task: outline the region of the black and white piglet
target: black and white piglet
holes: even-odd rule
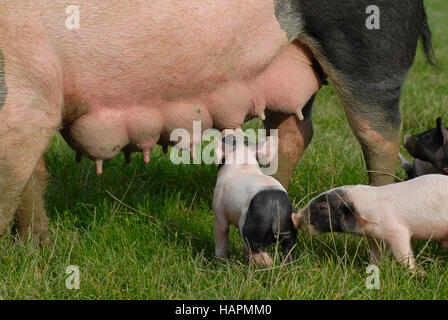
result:
[[[228,242],[229,226],[232,225],[238,228],[245,244],[245,250],[254,260],[257,264],[270,265],[274,262],[266,251],[266,247],[278,241],[282,247],[283,257],[288,261],[293,260],[293,251],[295,247],[297,233],[292,220],[293,207],[286,191],[280,183],[272,177],[262,174],[257,159],[262,157],[269,162],[276,156],[277,150],[278,138],[270,136],[256,144],[251,143],[242,134],[234,133],[225,136],[216,148],[216,152],[219,171],[213,199],[213,206],[215,221],[214,231],[215,235],[215,252],[218,257],[225,258]]]
[[[415,239],[440,241],[448,250],[448,177],[443,175],[431,174],[403,182],[378,187],[361,185],[339,187],[328,191],[312,199],[305,208],[294,214],[294,223],[302,230],[310,234],[315,234],[329,232],[342,232],[367,236],[374,243],[386,243],[388,251],[392,252],[397,259],[414,271],[415,265],[410,240]],[[372,246],[372,260],[376,261],[380,260],[378,246]]]
[[[400,154],[400,161],[407,175],[408,179],[427,174],[448,174],[448,130],[442,124],[442,120],[440,117],[436,120],[437,124],[436,128],[430,129],[419,134],[404,137],[404,146],[406,149],[415,159],[413,163],[409,162]]]

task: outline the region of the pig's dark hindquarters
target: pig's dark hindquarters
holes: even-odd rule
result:
[[[293,225],[291,217],[293,211],[293,207],[287,194],[282,190],[275,188],[266,188],[257,193],[252,199],[249,206],[243,228],[243,237],[247,246],[253,253],[264,252],[267,246],[274,243],[278,240],[282,246],[283,252],[290,255],[289,259],[293,259],[293,249],[296,242],[296,231]]]
[[[395,171],[398,158],[398,144],[401,128],[401,118],[399,103],[402,85],[414,60],[418,38],[422,38],[424,50],[432,64],[433,59],[430,32],[422,0],[410,0],[398,1],[380,0],[375,3],[379,9],[380,28],[371,30],[366,25],[367,18],[366,9],[372,3],[367,0],[346,0],[342,1],[326,0],[319,1],[309,0],[293,1],[300,10],[304,24],[305,34],[303,42],[308,43],[316,57],[329,77],[342,100],[351,126],[362,147],[370,181],[373,185],[382,185],[394,182]]]

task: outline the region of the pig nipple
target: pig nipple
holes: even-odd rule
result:
[[[143,150],[144,161],[147,165],[150,161],[150,151],[149,149],[145,149],[146,150]]]
[[[296,115],[300,121],[303,121],[304,119],[303,112],[302,114],[302,109],[301,109],[297,111],[296,114]]]
[[[192,145],[190,149],[190,155],[193,162],[194,163],[195,163],[197,158],[196,151],[196,146],[194,145]]]
[[[103,160],[97,160],[96,163],[96,170],[98,175],[101,175],[102,174],[102,170]]]

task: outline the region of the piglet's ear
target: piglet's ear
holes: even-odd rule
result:
[[[442,123],[442,119],[440,117],[436,119],[437,125],[437,129],[439,130],[442,141],[444,146],[446,146],[448,143],[448,130],[444,127]]]
[[[278,137],[272,136],[268,136],[267,138],[263,140],[258,142],[257,149],[257,157],[260,163],[264,165],[268,165],[274,159],[277,154],[278,150],[278,144],[279,140]]]

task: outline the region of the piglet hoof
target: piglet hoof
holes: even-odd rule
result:
[[[162,148],[163,153],[166,154],[168,153],[168,145],[163,145]]]
[[[77,152],[76,154],[75,161],[78,163],[80,163],[82,158],[82,154]]]
[[[412,276],[413,277],[422,279],[426,277],[427,276],[426,272],[422,269],[420,268],[416,268],[416,267],[412,269],[408,269],[409,272]]]

